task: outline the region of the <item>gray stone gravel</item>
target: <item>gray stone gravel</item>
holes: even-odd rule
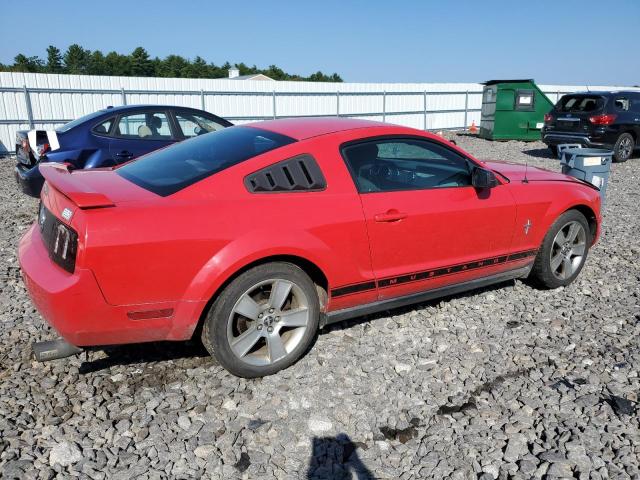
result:
[[[280,478],[485,478],[640,478],[639,371],[640,158],[613,167],[602,240],[592,252],[578,281],[564,289],[542,292],[518,281],[333,327],[320,335],[313,350],[292,368],[268,378],[249,381],[230,376],[196,346],[187,344],[158,344],[117,348],[44,364],[32,362],[28,347],[30,342],[54,337],[29,301],[20,278],[16,255],[17,240],[36,216],[36,202],[16,193],[10,160],[1,160],[0,174],[0,477],[5,478]],[[504,159],[558,169],[541,143],[491,142],[457,135],[458,143],[480,158]]]

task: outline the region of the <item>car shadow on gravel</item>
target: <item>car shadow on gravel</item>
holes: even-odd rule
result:
[[[200,342],[188,341],[186,342],[157,342],[106,347],[98,349],[105,353],[106,357],[99,358],[94,360],[87,360],[82,363],[79,368],[79,374],[85,374],[92,373],[118,366],[186,359],[212,359]]]
[[[533,148],[535,149],[523,150],[523,154],[536,158],[542,158],[547,159],[558,160],[551,152],[548,148]]]
[[[442,302],[447,302],[459,298],[466,298],[475,296],[485,292],[488,292],[515,285],[516,280],[509,280],[499,283],[453,295],[445,296],[428,301],[382,311],[372,314],[366,315],[348,320],[331,324],[319,332],[320,335],[329,333],[333,330],[337,330],[348,329],[359,324],[386,318],[391,316],[402,315],[418,310],[434,306]],[[524,278],[519,281],[528,282]]]

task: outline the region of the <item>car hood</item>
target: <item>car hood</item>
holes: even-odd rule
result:
[[[512,181],[520,181],[524,180],[533,181],[558,181],[578,183],[584,184],[585,183],[571,176],[537,167],[524,165],[505,161],[485,161],[484,164],[493,171],[497,172]]]

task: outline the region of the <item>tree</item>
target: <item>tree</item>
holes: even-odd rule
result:
[[[105,57],[104,62],[105,70],[107,75],[120,76],[131,76],[131,65],[130,58],[127,56],[119,54],[114,51],[108,53]]]
[[[47,72],[52,73],[60,73],[63,71],[61,51],[57,47],[50,45],[47,49],[47,61],[46,68]]]
[[[97,50],[90,55],[87,73],[93,75],[107,75],[106,61],[105,57],[101,51]]]
[[[208,65],[204,59],[197,55],[193,62],[191,62],[189,67],[187,70],[187,77],[192,78],[208,78]]]
[[[77,44],[71,44],[63,56],[65,66],[67,73],[74,74],[83,74],[88,73],[91,52],[82,48],[82,47]]]
[[[136,76],[146,77],[154,75],[153,67],[153,63],[150,59],[148,52],[142,47],[137,47],[130,56],[131,64],[131,75]]]
[[[179,78],[184,76],[184,73],[186,73],[189,65],[188,61],[182,57],[177,55],[168,55],[162,62],[157,73],[160,76],[170,78]]]
[[[283,70],[278,67],[274,65],[270,65],[267,69],[261,72],[262,73],[266,75],[275,80],[287,80],[289,76]]]
[[[19,54],[14,57],[14,64],[11,70],[22,72],[37,72],[41,71],[43,65],[43,61],[36,56],[32,56],[28,57],[22,54]]]

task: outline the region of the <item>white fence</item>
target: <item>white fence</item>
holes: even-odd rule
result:
[[[401,84],[293,82],[248,81],[221,79],[179,79],[38,74],[0,72],[0,153],[15,150],[15,131],[30,128],[51,129],[80,116],[112,105],[133,104],[163,104],[187,106],[209,111],[237,123],[264,119],[306,116],[343,116],[385,121],[426,130],[459,129],[467,127],[473,122],[479,125],[480,117],[482,85],[475,83],[423,83]],[[564,93],[589,89],[614,89],[610,86],[591,86],[541,85],[542,90],[554,101]]]

